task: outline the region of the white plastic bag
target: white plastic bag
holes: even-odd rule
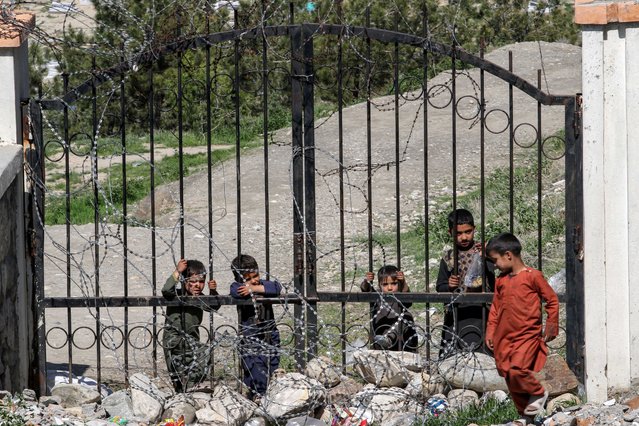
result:
[[[464,277],[464,287],[474,289],[482,287],[483,264],[483,260],[480,253],[475,253],[472,258],[471,263]]]

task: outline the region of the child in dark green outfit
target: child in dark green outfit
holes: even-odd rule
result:
[[[188,384],[197,384],[206,379],[208,375],[210,364],[210,350],[200,342],[199,328],[203,317],[203,310],[210,311],[211,307],[202,303],[195,302],[182,306],[167,306],[163,337],[163,347],[168,369],[175,391],[179,392],[186,391]],[[163,297],[170,300],[180,296],[198,296],[202,295],[205,283],[206,273],[205,267],[200,261],[180,259],[175,270],[167,280],[162,290]],[[217,286],[215,280],[209,280],[208,285],[212,295],[217,295]],[[216,311],[219,307],[212,307]]]

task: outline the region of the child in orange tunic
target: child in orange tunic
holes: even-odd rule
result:
[[[501,273],[496,282],[493,302],[490,310],[486,334],[486,345],[494,351],[498,373],[504,377],[516,408],[521,415],[533,417],[543,409],[548,393],[536,378],[533,372],[539,372],[544,365],[547,355],[546,342],[553,340],[558,334],[559,301],[556,294],[544,278],[541,272],[525,265],[521,258],[521,244],[513,234],[502,233],[490,240],[486,247],[486,253]],[[542,315],[541,304],[543,298],[547,317],[545,330],[542,335]]]

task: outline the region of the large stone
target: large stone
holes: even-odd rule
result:
[[[93,419],[95,420],[91,420],[85,423],[85,426],[112,426],[115,424],[114,423],[107,420],[97,419]]]
[[[417,425],[424,424],[425,420],[424,417],[414,413],[410,413],[406,414],[402,413],[403,414],[398,414],[393,417],[385,423],[385,426],[412,426]]]
[[[412,397],[416,399],[425,399],[434,394],[441,393],[444,391],[446,385],[442,377],[436,374],[430,375],[424,371],[417,373],[412,373],[412,379],[405,388],[410,395]]]
[[[166,399],[169,395],[163,392],[145,375],[141,373],[136,373],[130,377],[130,383],[133,412],[135,417],[150,423],[153,423],[160,419]]]
[[[211,400],[212,394],[213,393],[203,392],[198,392],[200,391],[191,393],[191,397],[193,400],[195,405],[193,406],[198,410],[204,408],[208,406],[208,402]]]
[[[102,406],[110,417],[117,416],[127,419],[134,418],[132,401],[130,396],[126,390],[120,390],[102,399]]]
[[[564,358],[556,354],[548,356],[546,363],[541,371],[535,375],[548,392],[550,396],[556,396],[574,391],[578,387],[579,383],[577,378],[568,366]]]
[[[290,419],[286,422],[286,426],[326,426],[326,423],[318,419],[306,415],[304,416],[300,416]]]
[[[562,409],[580,404],[580,400],[575,394],[566,393],[559,396],[550,400],[547,405],[546,410],[548,413],[552,413],[556,411],[562,410]]]
[[[487,400],[492,399],[497,401],[501,403],[502,402],[506,401],[508,398],[508,394],[504,391],[500,390],[496,390],[494,391],[489,391],[485,392],[482,396],[482,400]]]
[[[403,389],[395,387],[387,388],[381,388],[365,387],[363,390],[353,397],[352,404],[356,408],[356,413],[363,412],[371,412],[370,423],[381,424],[385,424],[400,413],[405,414],[415,414],[419,413],[420,408],[418,404],[411,399],[407,391]]]
[[[405,389],[412,398],[422,398],[424,393],[423,388],[424,388],[423,384],[422,373],[411,373],[412,378],[407,385]]]
[[[411,352],[399,351],[380,351],[382,352],[386,352],[388,355],[405,368],[413,372],[419,372],[423,371],[424,367],[423,361],[420,355],[416,353]]]
[[[353,353],[354,365],[355,370],[365,381],[380,387],[404,387],[411,381],[412,377],[410,371],[421,371],[421,363],[419,355],[406,352],[383,351],[375,350],[360,350]]]
[[[342,406],[348,401],[356,394],[362,390],[363,385],[360,383],[347,376],[342,376],[338,385],[328,390],[328,403],[337,405]]]
[[[96,403],[89,403],[91,404],[86,404],[81,407],[82,411],[82,417],[88,419],[101,419],[107,416],[107,414],[104,408],[100,406]]]
[[[23,399],[26,401],[34,402],[37,400],[37,396],[35,391],[31,389],[24,389],[21,394]]]
[[[162,418],[179,418],[180,416],[184,416],[184,420],[187,425],[191,423],[195,420],[196,409],[195,407],[196,403],[193,398],[186,394],[177,394],[166,402],[162,416]]]
[[[215,389],[211,399],[206,407],[196,411],[195,415],[197,419],[198,423],[218,426],[238,426],[242,425],[252,417],[253,417],[257,409],[257,405],[245,398],[241,395],[225,385],[218,385]]]
[[[79,407],[75,406],[77,407],[72,407],[66,408],[64,412],[63,413],[65,417],[68,416],[79,418],[83,417],[84,413],[82,407]]]
[[[53,404],[57,404],[58,406],[61,402],[61,398],[59,396],[55,396],[51,395],[51,396],[44,395],[40,397],[39,402],[42,405],[46,407],[47,406]]]
[[[60,405],[65,408],[70,407],[81,407],[82,405],[100,401],[101,395],[96,391],[84,386],[77,384],[60,384],[53,387],[51,392],[53,396],[58,396],[60,399]]]
[[[310,414],[318,407],[324,404],[327,398],[327,392],[323,385],[318,381],[305,376],[299,373],[287,373],[287,374],[274,380],[272,380],[262,401],[262,406],[268,415],[276,419],[298,415]]]
[[[314,358],[307,364],[305,371],[306,376],[318,381],[328,388],[332,388],[340,383],[341,367],[336,366],[329,358],[323,356]]]
[[[243,426],[268,426],[267,422],[264,418],[260,417],[254,417],[245,422]]]
[[[59,369],[57,370],[47,370],[47,389],[50,390],[57,385],[62,384],[76,384],[84,386],[97,391],[98,389],[96,380],[86,376],[76,376],[72,374],[70,375],[68,371]],[[100,385],[100,392],[103,398],[113,393],[111,389],[103,383]]]
[[[496,367],[494,358],[481,353],[461,353],[446,359],[437,365],[437,369],[439,373],[453,388],[470,389],[479,392],[498,390],[507,390],[506,382],[498,373]]]
[[[430,374],[424,371],[421,373],[422,385],[422,397],[427,398],[437,394],[443,393],[446,386],[444,378],[440,375],[436,373]]]
[[[457,410],[465,408],[472,405],[476,405],[479,401],[478,395],[475,391],[468,389],[453,389],[448,393],[447,398],[450,407]]]

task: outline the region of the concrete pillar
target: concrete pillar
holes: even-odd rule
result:
[[[639,144],[632,141],[639,133],[639,26],[639,4],[634,2],[594,1],[575,0],[575,22],[582,26],[583,152],[584,218],[585,343],[585,383],[588,400],[598,402],[606,400],[611,392],[628,389],[639,377],[639,295],[638,271],[635,256],[639,248]]]
[[[23,127],[22,101],[29,98],[29,78],[27,36],[29,30],[33,28],[35,21],[34,15],[3,10],[0,16],[0,96],[0,204],[2,215],[0,226],[4,239],[0,259],[0,284],[4,296],[0,303],[2,307],[3,319],[9,319],[0,332],[0,351],[3,355],[1,360],[0,387],[15,392],[25,390],[32,382],[32,362],[37,351],[34,347],[34,318],[32,305],[33,295],[26,256],[25,215],[24,205],[23,136],[28,129]]]

